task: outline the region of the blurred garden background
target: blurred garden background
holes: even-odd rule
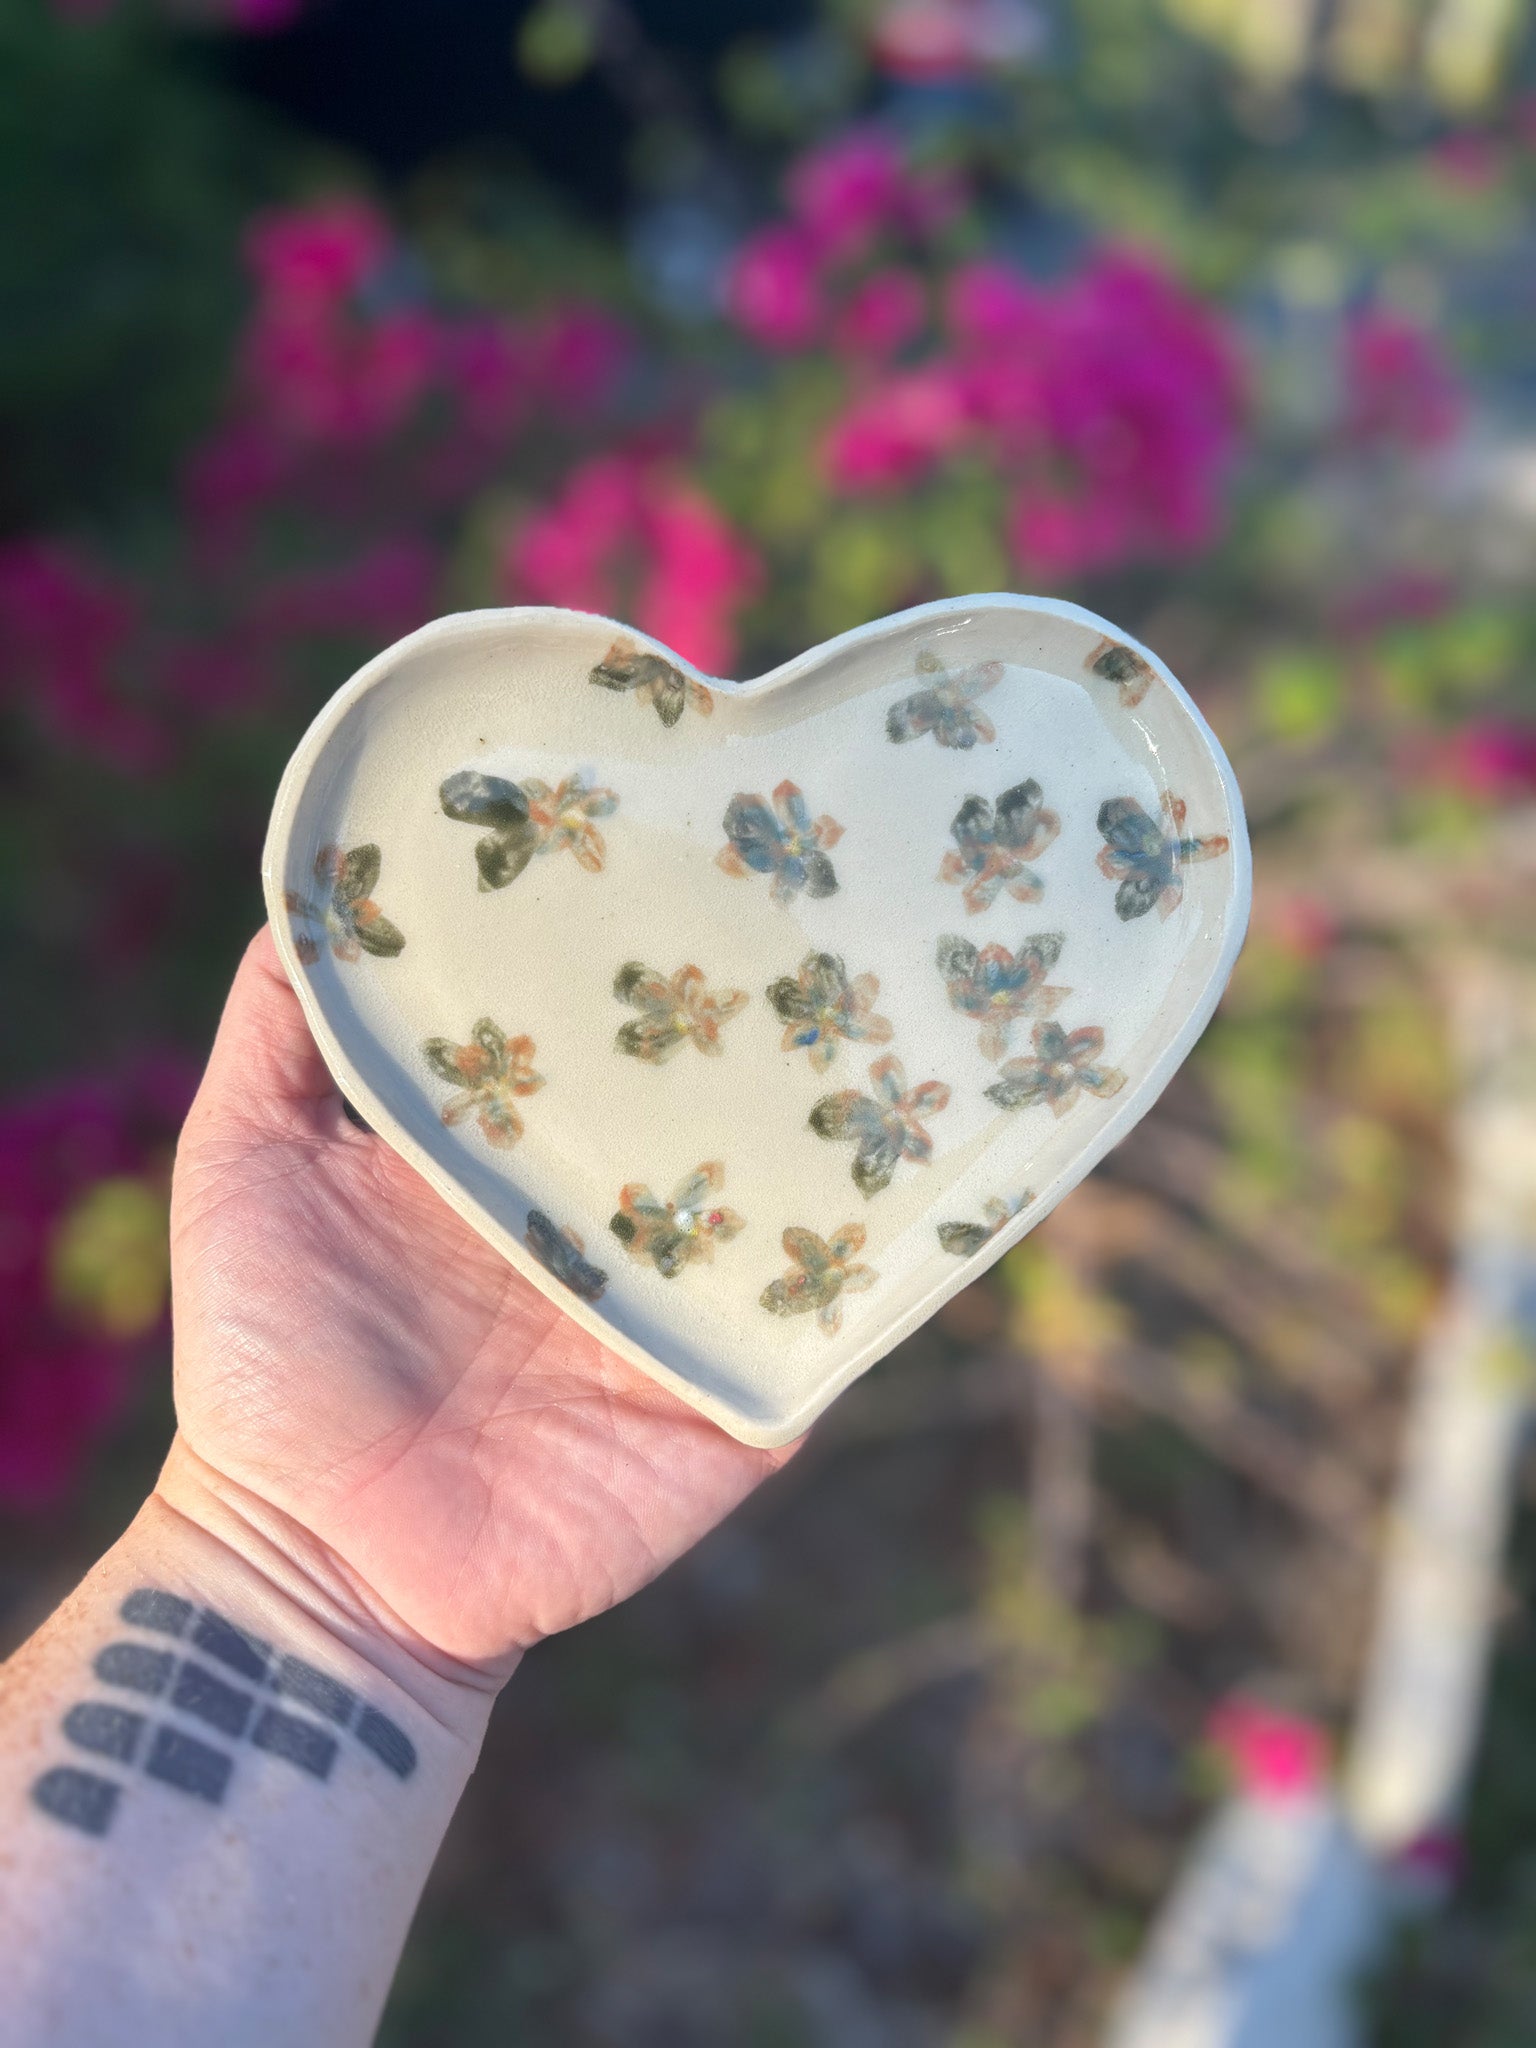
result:
[[[1151,643],[1189,686],[1231,753],[1250,808],[1259,878],[1252,939],[1212,1030],[1156,1111],[1054,1218],[839,1403],[790,1471],[648,1594],[529,1658],[505,1701],[424,1903],[383,2030],[387,2048],[1090,2048],[1202,1818],[1230,1785],[1279,1801],[1328,1778],[1358,1687],[1415,1358],[1454,1258],[1468,988],[1528,986],[1536,751],[1536,29],[1522,0],[58,0],[0,0],[0,1650],[40,1620],[142,1499],[169,1435],[164,1212],[172,1146],[235,959],[260,917],[258,854],[277,775],[312,713],[364,657],[437,612],[516,600],[626,616],[715,673],[749,674],[867,617],[948,593],[1009,588],[1077,598]],[[1421,1848],[1440,1910],[1401,1933],[1366,1994],[1378,2048],[1513,2048],[1536,2031],[1536,1514],[1518,1516],[1487,1729],[1462,1822]]]

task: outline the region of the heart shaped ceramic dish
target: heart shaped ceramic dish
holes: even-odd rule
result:
[[[280,787],[263,862],[267,901],[282,957],[337,1082],[379,1132],[514,1265],[607,1343],[748,1443],[774,1446],[802,1432],[833,1396],[1029,1230],[1151,1106],[1210,1018],[1243,940],[1251,881],[1240,797],[1224,755],[1191,701],[1153,655],[1075,605],[994,594],[928,605],[853,631],[749,684],[709,680],[644,636],[592,615],[530,607],[446,617],[388,648],[339,691],[302,740]]]

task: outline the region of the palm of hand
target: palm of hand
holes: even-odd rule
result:
[[[522,1278],[380,1140],[350,1125],[264,932],[243,963],[178,1153],[172,1220],[179,1426],[184,1441],[212,1472],[279,1510],[359,1591],[439,1652],[493,1672],[520,1646],[613,1605],[689,1546],[789,1454],[744,1448],[587,1335]]]

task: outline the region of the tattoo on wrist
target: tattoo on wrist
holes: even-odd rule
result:
[[[103,1686],[135,1700],[131,1705],[109,1698],[80,1701],[65,1713],[60,1727],[69,1744],[93,1758],[92,1768],[64,1764],[46,1771],[30,1788],[34,1804],[55,1819],[96,1837],[107,1834],[128,1784],[121,1772],[137,1768],[151,1781],[208,1803],[222,1805],[234,1774],[238,1744],[245,1743],[319,1781],[328,1781],[349,1736],[367,1760],[404,1781],[416,1769],[416,1748],[404,1729],[329,1674],[242,1629],[215,1611],[161,1590],[143,1587],[128,1595],[119,1608],[121,1622],[151,1638],[113,1641],[94,1658],[94,1676]],[[165,1647],[163,1638],[174,1638],[180,1649]]]

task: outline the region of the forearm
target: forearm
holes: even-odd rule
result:
[[[423,1882],[479,1748],[492,1690],[424,1663],[353,1595],[232,1506],[206,1499],[173,1454],[169,1498],[157,1493],[102,1563],[0,1673],[0,1942],[8,1956],[5,2041],[17,2048],[194,2048],[344,2047],[371,2040]]]

